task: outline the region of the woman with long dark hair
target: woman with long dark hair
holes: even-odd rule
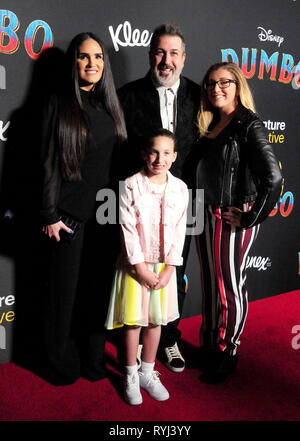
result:
[[[46,374],[49,381],[56,385],[71,384],[81,376],[93,381],[103,378],[105,374],[103,358],[105,341],[103,324],[106,311],[106,300],[110,286],[110,272],[113,267],[114,251],[118,253],[117,246],[111,242],[119,235],[112,235],[111,226],[96,224],[96,195],[99,190],[112,185],[115,165],[114,154],[127,137],[123,115],[116,92],[107,52],[102,41],[93,33],[80,33],[72,40],[66,52],[66,70],[61,67],[62,75],[62,86],[59,93],[51,98],[45,112],[43,132],[41,160],[42,166],[42,207],[41,212],[47,260],[47,285],[44,295],[45,352],[46,356]]]
[[[202,81],[202,93],[198,118],[198,125],[200,137],[198,149],[201,158],[197,169],[197,188],[204,188],[205,210],[205,224],[203,234],[197,237],[197,242],[201,265],[202,297],[201,354],[204,381],[215,383],[223,381],[234,372],[237,364],[237,351],[247,315],[248,303],[245,281],[245,266],[248,253],[257,236],[260,224],[264,221],[272,210],[280,195],[282,179],[278,163],[266,136],[264,124],[256,114],[251,92],[240,68],[234,63],[219,63],[210,67]]]

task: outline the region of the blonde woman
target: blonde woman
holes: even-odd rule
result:
[[[200,333],[201,344],[200,353],[203,373],[202,380],[214,384],[223,381],[236,370],[237,358],[237,350],[246,319],[248,303],[245,285],[245,262],[251,246],[256,239],[260,223],[265,220],[279,198],[282,182],[279,166],[272,149],[267,140],[263,123],[256,114],[251,92],[240,68],[232,63],[219,63],[210,67],[203,80],[201,101],[198,117],[200,140],[197,148],[200,158],[197,169],[197,188],[203,188],[205,197],[205,230],[197,239],[197,247],[201,264],[203,301],[202,312],[202,323]]]

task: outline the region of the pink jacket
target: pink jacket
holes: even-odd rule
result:
[[[125,185],[120,195],[120,219],[123,235],[125,251],[129,262],[132,265],[143,262],[155,263],[160,262],[164,262],[171,265],[182,265],[182,251],[185,237],[186,227],[186,213],[188,202],[188,190],[185,183],[168,172],[168,181],[163,197],[160,192],[153,189],[148,178],[143,170],[125,180]]]

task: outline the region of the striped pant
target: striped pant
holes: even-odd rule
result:
[[[202,290],[202,323],[200,331],[200,337],[201,345],[218,348],[219,350],[228,352],[230,355],[234,355],[240,343],[239,339],[244,327],[248,308],[248,299],[245,285],[246,277],[245,269],[248,253],[258,234],[259,226],[246,229],[237,228],[226,223],[221,217],[222,212],[221,208],[212,209],[209,205],[205,210],[205,221],[204,232],[195,238],[200,262]],[[243,208],[246,212],[250,208],[245,204]]]

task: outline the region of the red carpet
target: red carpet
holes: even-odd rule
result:
[[[122,378],[118,368],[115,347],[108,343],[107,347],[109,378],[95,383],[80,379],[73,385],[61,387],[52,386],[31,372],[12,363],[0,364],[0,421],[230,421],[291,421],[300,420],[300,341],[292,331],[293,327],[300,324],[300,290],[251,303],[239,353],[239,363],[235,375],[222,384],[216,385],[206,385],[199,381],[199,371],[192,367],[198,345],[198,335],[201,316],[182,320],[181,325],[183,341],[182,348],[189,367],[181,374],[172,373],[158,362],[156,368],[161,372],[163,381],[170,393],[171,398],[167,402],[157,403],[143,392],[144,401],[142,405],[136,407],[127,405],[121,397]],[[296,344],[293,350],[292,338]]]

